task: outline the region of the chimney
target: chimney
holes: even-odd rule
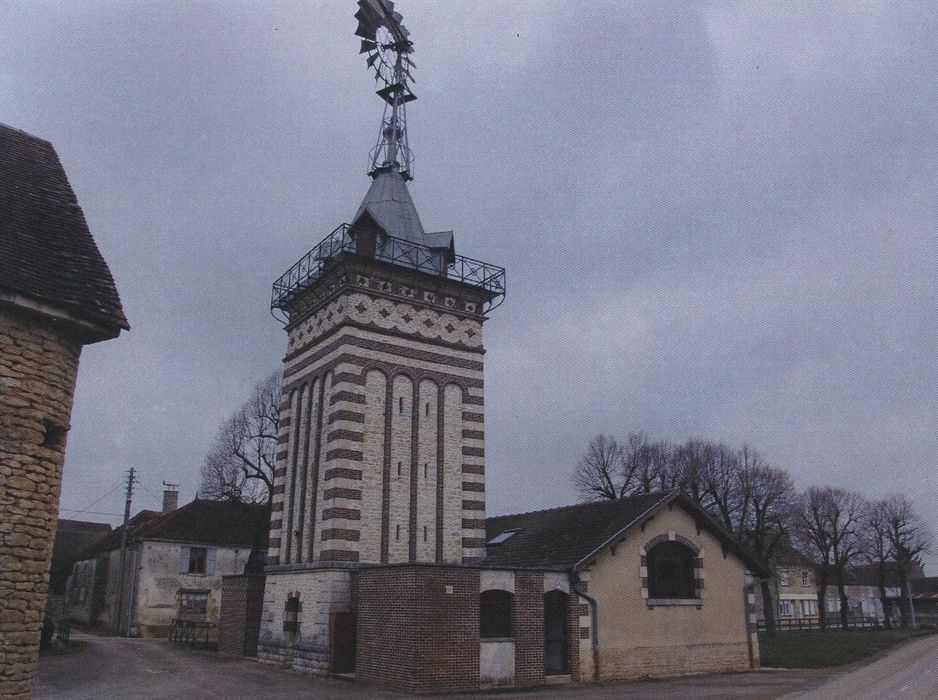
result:
[[[165,514],[176,510],[178,506],[178,484],[168,483],[164,481],[163,484],[165,488],[163,492],[163,496],[162,513]]]

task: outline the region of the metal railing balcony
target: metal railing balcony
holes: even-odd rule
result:
[[[504,268],[463,256],[455,256],[447,263],[448,251],[434,248],[391,236],[378,238],[372,251],[359,251],[360,242],[350,234],[350,224],[342,224],[299,260],[272,285],[271,310],[289,315],[294,301],[321,278],[327,272],[345,259],[371,259],[472,286],[487,292],[486,312],[501,303],[505,293],[505,272]]]

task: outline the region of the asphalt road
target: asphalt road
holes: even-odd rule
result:
[[[802,700],[878,700],[887,699],[930,700],[938,698],[938,635],[930,635],[902,646],[886,656],[870,664],[832,678],[813,690],[790,696]]]
[[[247,661],[177,648],[164,641],[99,637],[72,634],[86,646],[74,653],[42,657],[34,693],[34,699],[77,700],[112,698],[185,700],[192,699],[290,698],[399,698],[407,696],[335,680],[318,678]],[[834,676],[831,670],[803,671],[773,671],[693,677],[656,681],[558,686],[519,692],[472,694],[471,698],[590,698],[595,700],[653,698],[657,700],[725,699],[767,700],[777,698],[813,700],[854,700],[892,698],[919,700],[938,698],[938,636],[928,636],[904,646],[872,664]]]

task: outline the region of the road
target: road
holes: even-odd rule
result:
[[[248,661],[177,648],[162,640],[129,639],[94,637],[76,633],[72,636],[86,645],[78,652],[42,657],[34,693],[35,700],[97,700],[105,697],[156,700],[279,698],[401,698],[405,695],[340,681],[313,677]],[[626,683],[621,682],[550,687],[522,692],[472,694],[471,698],[589,698],[593,700],[654,698],[658,700],[725,699],[768,700],[778,698],[810,700],[905,698],[915,700],[938,697],[938,635],[914,641],[870,665],[834,677],[831,670],[801,671],[765,671]]]
[[[938,635],[930,635],[902,646],[881,659],[852,671],[832,678],[813,690],[789,696],[801,700],[876,700],[889,699],[928,700],[938,698]]]

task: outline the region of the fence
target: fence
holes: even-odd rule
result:
[[[186,644],[193,648],[200,645],[205,647],[214,646],[217,642],[213,635],[215,624],[202,621],[173,618],[171,623],[169,641]]]
[[[821,630],[819,617],[808,617],[804,618],[780,618],[775,621],[775,631],[783,632],[796,630],[801,631],[817,631]],[[856,615],[847,615],[848,629],[875,629],[884,627],[883,621],[876,618],[867,617]],[[827,616],[826,621],[828,630],[842,629],[841,620],[839,612],[833,612]],[[758,621],[757,626],[758,632],[763,633],[769,631],[765,621]]]

